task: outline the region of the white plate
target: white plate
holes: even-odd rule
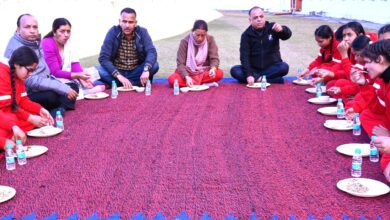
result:
[[[338,101],[334,98],[329,98],[329,100],[325,101],[318,99],[320,98],[314,97],[316,98],[311,98],[307,101],[314,104],[328,104]]]
[[[337,115],[337,107],[321,107],[323,108],[319,108],[317,111],[322,114],[326,115],[333,116]]]
[[[85,95],[84,98],[87,99],[103,99],[109,97],[109,94],[108,94],[104,92],[97,92],[99,93]]]
[[[131,86],[133,87],[131,88],[118,87],[117,90],[123,92],[133,91],[137,89],[135,88],[139,88],[135,86]]]
[[[7,186],[0,185],[0,203],[2,203],[9,200],[15,196],[16,192],[16,190],[14,188]]]
[[[369,144],[353,143],[349,143],[347,144],[339,145],[336,149],[336,151],[342,154],[349,156],[353,156],[356,148],[360,148],[361,150],[361,155],[364,157],[366,157],[370,155],[370,146]]]
[[[44,146],[36,145],[28,145],[30,146],[25,146],[26,158],[30,158],[39,156],[43,154],[48,151],[48,148]]]
[[[251,88],[261,88],[261,82],[257,82],[252,85],[247,84],[246,87]],[[271,84],[270,83],[266,83],[266,87],[269,87]]]
[[[292,81],[294,84],[301,85],[310,85],[310,82],[307,80],[302,79],[300,80],[297,79]]]
[[[326,123],[325,121],[324,126],[330,129],[344,131],[352,130],[352,125],[351,121],[345,120],[326,120]]]
[[[189,91],[203,91],[209,89],[209,87],[205,85],[195,85],[191,87],[183,87],[182,86],[181,91],[189,89],[187,90]]]
[[[28,137],[29,136],[36,137],[48,137],[56,135],[62,132],[63,131],[62,129],[51,126],[46,126],[44,127],[35,129],[27,132]]]
[[[305,91],[309,93],[315,94],[316,92],[316,88],[314,87],[309,87],[311,88],[306,88]],[[326,91],[326,86],[321,86],[321,89],[324,94]]]
[[[355,196],[362,197],[373,197],[380,196],[386,194],[390,192],[390,190],[389,186],[379,181],[371,179],[365,178],[349,178],[338,181],[337,186],[338,189],[345,192]],[[358,188],[362,189],[362,191],[357,191]]]

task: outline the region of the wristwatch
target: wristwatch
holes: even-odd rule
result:
[[[147,66],[144,66],[143,72],[148,72],[150,68],[150,67],[146,65]]]

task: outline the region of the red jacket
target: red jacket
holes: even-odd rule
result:
[[[349,58],[345,58],[341,59],[341,67],[340,69],[337,65],[336,68],[333,68],[333,71],[335,75],[335,79],[345,78],[346,79],[350,79],[350,74],[352,67],[352,65],[355,65],[356,63],[355,57],[353,53],[350,53]],[[376,42],[378,39],[378,37],[376,33],[369,32],[365,34],[367,35],[365,36],[369,37],[372,42]]]
[[[321,48],[319,52],[318,56],[315,60],[311,62],[308,68],[310,70],[311,70],[316,67],[319,68],[321,68],[321,64],[322,65],[326,63],[326,66],[331,67],[334,65],[339,65],[341,61],[341,55],[337,48],[337,47],[339,43],[338,41],[334,39],[332,45],[331,45],[326,48]],[[329,61],[325,60],[329,57],[332,57],[332,60]]]
[[[379,78],[377,78],[373,80],[374,82],[361,87],[361,89],[360,93],[366,104],[367,108],[369,108],[373,113],[378,114],[386,115],[387,118],[390,119],[390,83],[385,83],[383,79],[378,77]],[[389,73],[390,72],[390,68],[388,68]]]
[[[31,113],[39,115],[42,106],[34,102],[30,101],[27,95],[25,88],[24,81],[19,79],[15,74],[16,102],[19,106],[19,108],[16,112],[12,111],[12,88],[10,76],[10,67],[0,62],[0,122],[0,129],[11,130],[14,125],[17,125],[17,121],[27,121]],[[4,146],[6,137],[2,137],[0,140],[0,146]]]

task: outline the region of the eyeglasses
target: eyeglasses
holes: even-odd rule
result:
[[[32,73],[37,69],[35,68],[31,68],[24,66],[24,67],[27,71],[27,73]]]

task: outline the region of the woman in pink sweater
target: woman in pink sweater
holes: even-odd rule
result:
[[[52,31],[47,34],[42,41],[42,48],[44,53],[44,57],[47,64],[51,72],[51,74],[63,82],[66,83],[73,81],[79,82],[82,86],[85,93],[94,93],[102,91],[106,88],[104,85],[97,82],[91,82],[89,73],[85,72],[81,66],[78,58],[75,54],[75,52],[72,47],[70,39],[71,33],[71,24],[67,19],[63,18],[58,18],[54,20],[52,27]]]

